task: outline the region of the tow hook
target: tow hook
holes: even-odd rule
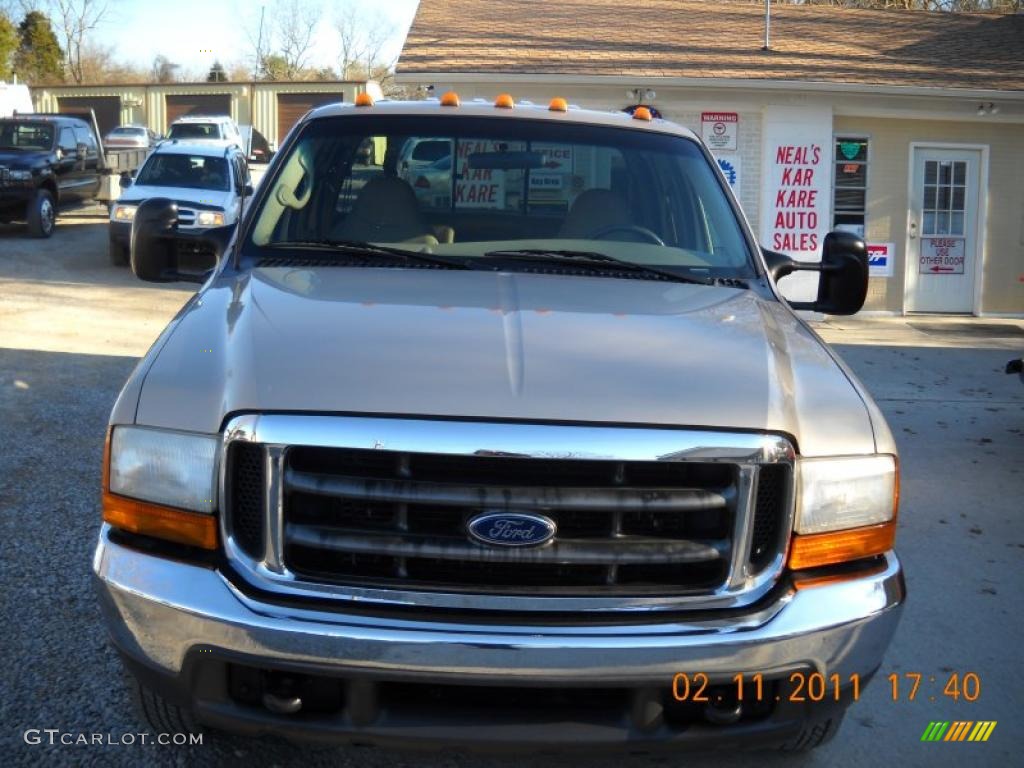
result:
[[[719,693],[710,700],[704,707],[703,715],[708,722],[717,725],[729,725],[737,722],[741,717],[743,710],[743,704],[734,696],[730,696]]]
[[[268,681],[268,687],[273,690],[266,690],[262,696],[262,702],[265,708],[276,714],[290,715],[299,712],[303,703],[301,697],[294,694],[295,680],[287,676],[272,676]]]

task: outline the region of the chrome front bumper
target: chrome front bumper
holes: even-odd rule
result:
[[[502,624],[433,618],[414,620],[398,613],[390,617],[261,603],[242,593],[217,569],[147,555],[111,540],[109,527],[103,526],[93,566],[104,616],[114,644],[134,666],[185,690],[202,718],[205,708],[193,695],[197,676],[189,667],[202,653],[272,669],[295,669],[340,677],[504,686],[668,687],[676,673],[704,673],[714,682],[727,683],[736,673],[780,678],[796,670],[868,678],[879,666],[897,625],[905,591],[899,562],[893,553],[887,554],[884,568],[867,577],[785,592],[770,605],[739,617],[703,619],[689,622],[665,619],[618,624]],[[206,709],[207,721],[227,727],[240,720],[224,707]],[[469,731],[455,729],[449,739],[465,740]],[[445,739],[444,729],[433,729],[430,737]],[[351,734],[361,732],[350,724],[339,728]],[[296,730],[263,725],[255,730]]]

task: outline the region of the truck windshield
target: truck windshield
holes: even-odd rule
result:
[[[0,121],[0,149],[49,150],[53,146],[54,132],[53,126],[45,123],[32,123],[20,121]]]
[[[229,178],[228,165],[224,158],[183,154],[168,154],[152,154],[139,173],[136,181],[136,185],[189,188],[222,191],[229,190]]]
[[[368,243],[481,260],[524,250],[532,256],[599,254],[650,266],[697,272],[706,276],[751,277],[755,274],[741,224],[716,170],[695,140],[653,131],[522,118],[370,116],[323,118],[308,124],[277,167],[253,219],[249,244],[258,251],[338,243]]]

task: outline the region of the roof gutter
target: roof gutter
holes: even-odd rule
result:
[[[912,86],[797,80],[645,76],[641,75],[584,75],[539,73],[407,72],[397,71],[394,82],[402,84],[429,83],[433,81],[475,84],[527,83],[592,86],[633,86],[639,81],[665,86],[686,88],[749,89],[768,91],[800,91],[810,93],[856,93],[874,95],[912,96],[1011,101],[1024,102],[1024,91],[1012,91],[989,89]]]

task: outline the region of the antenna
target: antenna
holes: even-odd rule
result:
[[[770,7],[770,0],[765,0],[765,16],[764,39],[763,51],[771,51],[770,38],[770,24],[771,20]]]

